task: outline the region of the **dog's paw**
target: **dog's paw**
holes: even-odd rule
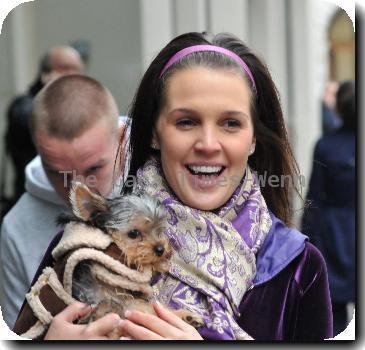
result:
[[[198,329],[204,326],[205,324],[203,318],[197,315],[196,315],[190,314],[192,315],[187,315],[187,316],[183,318],[183,320],[195,328]]]
[[[204,326],[205,324],[203,318],[198,315],[192,313],[192,312],[185,310],[180,309],[175,311],[175,314],[181,318],[181,319],[195,328],[198,329]]]

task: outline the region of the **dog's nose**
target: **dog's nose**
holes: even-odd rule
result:
[[[154,251],[156,255],[160,257],[161,256],[163,255],[164,251],[164,247],[161,245],[157,245],[156,247],[155,245]]]

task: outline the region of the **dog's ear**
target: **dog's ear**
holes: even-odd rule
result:
[[[98,212],[104,212],[108,210],[108,207],[105,199],[101,196],[97,194],[91,192],[89,188],[85,185],[79,182],[73,182],[69,197],[74,215],[84,221],[88,221]]]

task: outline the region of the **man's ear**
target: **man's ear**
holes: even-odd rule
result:
[[[91,192],[89,188],[85,185],[79,182],[73,182],[73,184],[70,193],[70,200],[72,208],[74,215],[84,221],[89,221],[93,215],[97,212],[104,212],[108,210],[107,204],[105,199],[99,195]]]
[[[119,125],[118,128],[118,132],[117,130],[118,136],[118,140],[121,141],[123,137],[124,139],[125,137],[125,133],[126,135],[125,129],[126,131],[126,125],[122,124],[124,125]]]
[[[49,80],[49,75],[51,74],[47,73],[41,73],[41,81],[43,85],[46,85]]]

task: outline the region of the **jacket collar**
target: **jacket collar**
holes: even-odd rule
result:
[[[309,238],[295,229],[287,227],[283,222],[276,217],[270,211],[270,216],[272,220],[272,226],[261,248],[258,253],[256,261],[257,271],[254,281],[254,285],[260,285],[270,280],[278,274],[305,249],[305,241]]]

